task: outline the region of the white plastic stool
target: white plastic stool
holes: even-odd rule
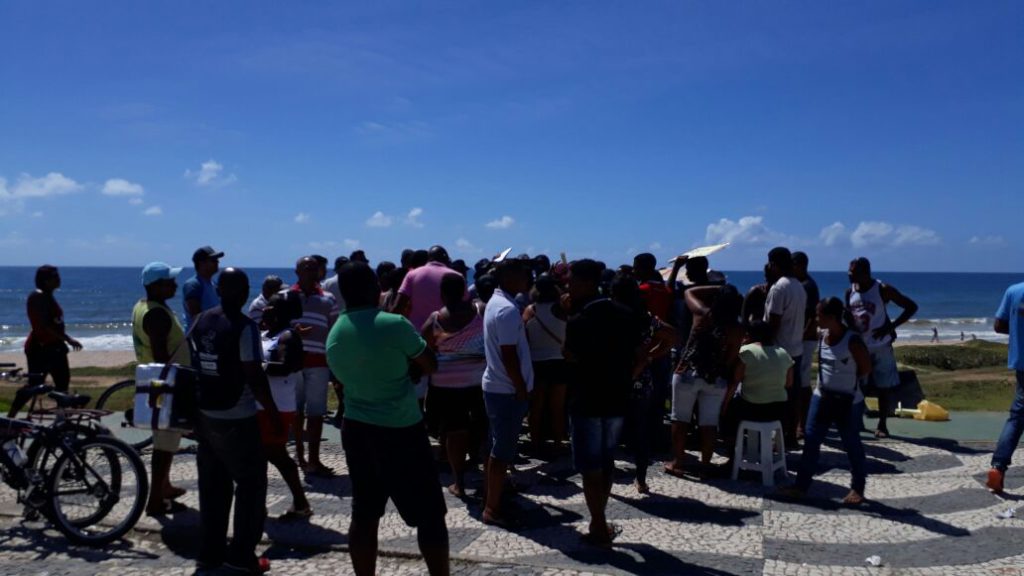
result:
[[[777,470],[782,469],[783,475],[787,473],[786,460],[782,427],[780,421],[762,422],[742,421],[738,428],[735,447],[732,474],[732,479],[736,481],[740,470],[760,470],[762,474],[762,482],[764,486],[774,486],[774,477]]]

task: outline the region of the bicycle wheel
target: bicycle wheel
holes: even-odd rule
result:
[[[134,414],[135,380],[126,380],[117,383],[105,390],[97,401],[96,408],[102,410],[108,410],[112,412],[115,419],[110,425],[113,434],[131,446],[137,451],[142,451],[153,443],[152,432],[149,428],[135,428],[133,418]]]
[[[115,438],[98,436],[77,442],[71,450],[62,450],[47,479],[48,494],[50,499],[48,514],[55,526],[73,542],[93,546],[105,545],[121,537],[133,528],[143,513],[149,489],[146,469],[138,453],[127,444]]]
[[[26,452],[28,467],[33,469],[45,477],[52,468],[60,454],[59,449],[53,449],[52,444],[37,440],[29,444]],[[103,430],[85,425],[69,422],[65,422],[60,425],[66,434],[75,436],[76,442],[105,433]]]

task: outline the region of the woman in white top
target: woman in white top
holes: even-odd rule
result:
[[[301,302],[295,293],[279,293],[271,296],[262,312],[262,323],[267,329],[262,338],[265,359],[267,363],[267,374],[272,396],[279,412],[280,419],[276,426],[270,415],[257,404],[259,410],[257,414],[264,451],[268,461],[278,469],[293,495],[293,506],[278,519],[285,521],[307,518],[313,514],[299,477],[297,464],[287,453],[288,431],[294,421],[296,410],[296,380],[303,367],[303,351],[301,337],[290,328],[291,322],[303,316]]]
[[[533,301],[525,310],[523,316],[534,369],[535,379],[528,420],[532,444],[535,453],[540,453],[547,438],[551,438],[558,445],[566,438],[566,406],[567,384],[565,361],[562,354],[567,318],[567,314],[562,304],[562,296],[553,277],[546,273],[539,276],[532,291]],[[550,437],[544,433],[550,428]]]
[[[860,431],[864,409],[864,398],[858,382],[871,372],[871,364],[868,350],[858,334],[843,324],[845,309],[842,301],[833,297],[822,301],[817,307],[818,323],[823,332],[818,349],[819,358],[818,381],[812,396],[798,478],[794,485],[780,490],[784,496],[800,498],[808,491],[820,454],[820,447],[829,428],[835,424],[850,462],[852,479],[850,491],[843,500],[844,505],[858,505],[863,503],[866,480],[866,457],[860,437]]]

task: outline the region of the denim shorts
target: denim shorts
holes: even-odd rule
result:
[[[296,411],[308,417],[319,417],[325,415],[327,411],[328,386],[331,373],[327,367],[312,367],[302,369],[302,371],[294,374],[296,385]]]
[[[517,400],[514,394],[504,394],[488,392],[484,392],[484,403],[490,426],[489,431],[491,442],[491,457],[500,462],[509,463],[513,461],[516,455],[519,435],[522,428],[523,420],[528,411],[529,403],[525,400]]]
[[[871,380],[875,387],[881,389],[887,389],[896,387],[900,383],[897,364],[892,346],[884,346],[876,349],[869,350],[872,367]]]
[[[689,371],[683,373],[674,373],[672,380],[672,399],[671,418],[673,422],[690,423],[695,405],[699,405],[699,415],[698,422],[699,426],[717,427],[727,385],[723,379],[719,379],[714,383],[709,383]]]
[[[624,417],[589,417],[572,415],[571,419],[571,443],[574,468],[579,472],[604,471],[614,470],[614,452],[619,442],[624,424]]]

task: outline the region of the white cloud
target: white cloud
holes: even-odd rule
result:
[[[31,214],[31,216],[34,218],[40,218],[44,216],[44,213],[41,211],[36,211]]]
[[[393,218],[385,214],[381,211],[376,211],[371,217],[366,220],[365,225],[369,227],[377,227],[381,228],[390,227],[393,222]]]
[[[194,171],[187,169],[184,174],[185,178],[193,180],[198,186],[207,187],[219,187],[226,186],[238,180],[234,174],[222,175],[224,169],[223,165],[212,159],[202,163],[198,171]]]
[[[157,216],[162,215],[162,208],[159,206],[151,206],[142,213],[147,216]]]
[[[308,245],[312,249],[325,252],[331,252],[342,248],[343,247],[349,251],[357,249],[361,244],[359,240],[346,238],[341,243],[333,240],[327,241],[317,241],[309,242]]]
[[[847,238],[848,232],[844,224],[838,221],[821,229],[819,237],[826,246],[832,246],[841,240]]]
[[[903,225],[895,226],[890,223],[882,221],[868,221],[860,223],[850,236],[850,240],[854,247],[860,248],[883,245],[890,245],[895,247],[914,246],[932,246],[941,243],[941,237],[933,230],[914,225]]]
[[[851,235],[851,241],[854,247],[859,248],[883,243],[892,233],[894,229],[892,225],[886,222],[869,221],[860,223]]]
[[[902,225],[897,228],[895,232],[895,237],[893,242],[895,246],[933,246],[940,243],[941,239],[937,233],[933,230],[913,225]]]
[[[133,197],[128,200],[128,204],[137,206],[143,204],[143,199],[138,197]]]
[[[657,251],[662,249],[662,243],[656,241],[652,243],[648,247],[650,251]]]
[[[722,218],[717,222],[707,225],[705,240],[710,244],[725,243],[755,245],[779,244],[787,242],[785,235],[774,231],[765,226],[761,216],[745,216],[736,221],[726,218]]]
[[[468,254],[474,254],[479,253],[482,251],[471,242],[463,237],[459,237],[455,242],[455,246],[457,250],[461,253]]]
[[[974,236],[969,240],[969,244],[975,246],[1002,246],[1006,245],[1006,241],[1004,237],[999,235],[989,235],[985,236]]]
[[[512,227],[515,223],[515,220],[512,216],[504,215],[498,219],[488,222],[485,226],[491,229],[507,229]]]
[[[310,216],[308,213],[300,212],[293,219],[295,223],[302,224],[306,223],[310,221]]]
[[[103,195],[116,196],[141,196],[145,193],[142,185],[119,178],[113,179],[108,179],[103,186],[102,191]]]
[[[409,211],[405,219],[405,223],[410,226],[417,228],[421,228],[425,225],[417,219],[422,216],[424,212],[423,208],[415,207]]]
[[[8,187],[6,179],[0,177],[0,200],[15,200],[27,198],[37,198],[68,194],[80,191],[84,186],[58,172],[50,172],[44,176],[35,178],[26,173],[22,173],[12,187]]]

